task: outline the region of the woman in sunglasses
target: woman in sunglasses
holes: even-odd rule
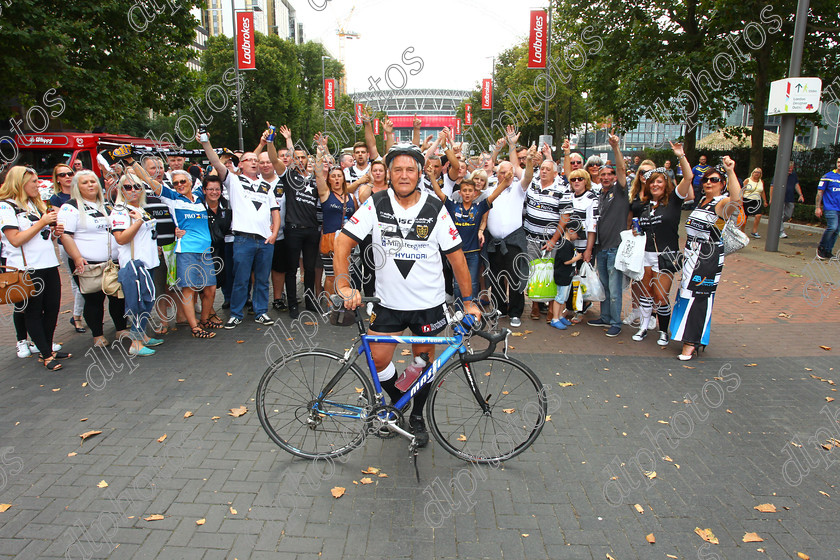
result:
[[[61,208],[58,215],[58,222],[64,225],[64,234],[61,239],[63,245],[70,258],[70,265],[76,275],[81,274],[87,266],[106,262],[117,257],[116,243],[111,240],[109,215],[110,203],[106,204],[103,191],[98,178],[92,170],[81,170],[74,175],[71,186],[71,197]],[[104,347],[108,344],[103,333],[105,293],[101,290],[83,295],[84,301],[83,316],[91,331],[95,346]],[[116,329],[118,338],[128,334],[125,316],[124,300],[116,296],[107,295],[109,312]],[[78,284],[78,277],[74,277],[74,281]]]
[[[58,209],[71,198],[71,188],[74,172],[67,164],[59,164],[54,167],[52,176],[54,193],[49,201],[51,206]],[[83,327],[82,314],[84,306],[84,299],[75,282],[70,282],[74,297],[74,302],[73,315],[70,321],[77,333],[85,333],[86,329]],[[60,260],[64,262],[69,262],[69,256],[63,246],[59,238],[59,252]],[[71,267],[70,271],[71,275],[73,271]]]
[[[62,228],[57,227],[57,211],[53,209],[48,210],[39,193],[37,172],[33,169],[14,165],[8,172],[0,190],[0,239],[2,243],[2,254],[8,266],[28,270],[37,291],[25,301],[23,312],[26,330],[40,352],[40,357],[48,370],[59,370],[62,366],[56,360],[68,358],[72,355],[53,350],[53,338],[60,306],[61,284],[58,268],[59,264],[50,237],[50,228],[59,236]]]
[[[325,157],[328,153],[327,141],[328,137],[324,135],[316,135],[315,140],[318,145],[315,167],[317,188],[323,214],[323,223],[321,235],[320,252],[324,267],[325,275],[324,288],[328,295],[333,295],[335,281],[333,265],[333,252],[335,237],[348,219],[352,216],[356,209],[353,196],[347,192],[347,182],[344,173],[340,167],[330,167],[329,162]]]
[[[112,234],[118,245],[120,271],[118,277],[124,291],[126,314],[131,322],[131,335],[132,341],[129,351],[129,355],[142,357],[154,355],[155,351],[150,348],[162,344],[162,339],[151,338],[146,335],[146,327],[150,319],[156,295],[151,271],[160,264],[156,240],[156,220],[143,207],[145,203],[145,183],[129,170],[119,181],[116,204],[110,216]]]
[[[723,167],[712,167],[704,173],[701,181],[702,197],[686,221],[686,234],[685,261],[678,298],[674,308],[671,324],[672,339],[683,342],[682,353],[677,357],[683,361],[691,359],[708,344],[710,333],[710,321],[716,288],[719,282],[724,262],[722,233],[727,220],[740,211],[741,195],[741,185],[735,174],[735,162],[728,156],[723,157]]]

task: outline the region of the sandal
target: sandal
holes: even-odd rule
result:
[[[209,332],[205,330],[200,326],[197,326],[191,329],[193,337],[198,338],[204,339],[208,339],[212,338],[216,336],[216,332]]]
[[[86,333],[88,329],[81,327],[79,327],[76,322],[75,317],[71,317],[70,320],[71,325],[74,327],[76,333]]]
[[[201,323],[202,328],[218,329],[223,328],[223,323],[221,319],[213,312],[208,318],[208,320]]]
[[[56,351],[52,353],[51,358],[58,360],[60,360],[72,358],[73,355],[70,353]],[[39,358],[38,359],[40,363],[45,361],[42,355],[39,354]]]
[[[57,362],[56,358],[52,356],[43,361],[45,368],[52,371],[56,371],[62,369],[63,365]]]
[[[153,329],[153,332],[157,335],[166,335],[169,331],[169,330],[168,326],[165,326],[160,329]]]

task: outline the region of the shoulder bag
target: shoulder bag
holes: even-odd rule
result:
[[[26,260],[23,245],[20,248],[24,269],[20,269],[9,266],[0,266],[0,304],[18,304],[26,301],[31,297],[37,294],[38,290],[29,273],[26,269]],[[16,203],[11,203],[15,208],[19,208]]]

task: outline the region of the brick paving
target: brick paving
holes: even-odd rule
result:
[[[821,281],[824,299],[815,306],[803,296],[812,244],[807,233],[795,233],[777,256],[752,247],[727,260],[713,318],[712,343],[698,361],[678,363],[676,344],[662,351],[652,339],[635,344],[629,327],[615,340],[604,338],[602,330],[579,325],[577,338],[526,318],[511,352],[536,370],[552,396],[551,418],[531,450],[497,468],[466,465],[432,442],[419,457],[421,483],[416,483],[403,440],[368,439],[364,446],[338,461],[313,463],[290,456],[272,443],[260,428],[252,400],[264,366],[269,330],[250,321],[209,341],[194,340],[183,327],[169,336],[156,357],[127,361],[112,350],[115,365],[99,371],[88,351],[89,335],[76,335],[61,314],[58,339],[75,355],[59,373],[48,372],[33,359],[15,358],[12,328],[4,322],[0,335],[0,502],[12,505],[0,515],[0,558],[415,558],[640,558],[796,558],[799,551],[817,559],[840,557],[838,455],[829,438],[840,440],[840,412],[835,401],[840,327],[839,291]],[[317,344],[341,351],[353,330],[320,325]],[[369,485],[356,484],[368,465],[388,474]],[[708,544],[693,532],[695,528],[712,529],[720,544]],[[250,411],[237,419],[226,413],[242,404]],[[757,512],[755,505],[773,503],[776,513]],[[764,542],[743,543],[747,532],[756,532]],[[335,485],[348,489],[339,500],[329,494]],[[78,434],[91,430],[103,432],[82,442]],[[143,520],[154,513],[163,520]]]

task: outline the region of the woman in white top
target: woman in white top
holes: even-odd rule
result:
[[[60,235],[61,227],[57,225],[57,212],[53,210],[48,211],[39,193],[37,172],[33,169],[15,165],[8,172],[0,191],[0,238],[2,242],[2,255],[6,260],[7,266],[28,270],[37,291],[25,301],[23,311],[27,332],[39,350],[46,369],[57,370],[62,368],[56,360],[70,358],[70,354],[52,351],[53,337],[60,307],[61,285],[55,248],[50,238],[51,227],[54,235]]]
[[[115,206],[110,216],[111,231],[118,245],[120,270],[119,279],[125,295],[125,305],[131,324],[132,341],[128,354],[135,356],[151,356],[156,352],[150,348],[164,343],[163,339],[149,338],[145,333],[155,301],[155,289],[151,271],[160,264],[156,239],[156,220],[144,209],[146,184],[129,169],[120,180]]]
[[[109,211],[105,204],[104,195],[97,176],[90,170],[81,170],[74,175],[71,190],[71,199],[61,207],[58,216],[59,223],[64,225],[62,243],[71,260],[71,266],[78,276],[90,265],[106,262],[116,256],[116,244],[111,239],[110,231]],[[100,290],[84,295],[85,303],[83,313],[85,321],[94,337],[94,345],[103,347],[109,344],[103,334],[105,292]],[[117,331],[117,338],[127,334],[123,299],[108,295],[109,313]],[[78,282],[78,278],[74,276],[74,281]]]
[[[762,208],[767,205],[762,176],[762,168],[755,168],[752,172],[750,177],[745,180],[743,184],[743,202],[744,210],[747,216],[754,216],[752,232],[752,237],[757,238],[761,238],[757,231],[762,215]],[[746,219],[741,226],[741,230],[745,232],[747,221]]]

